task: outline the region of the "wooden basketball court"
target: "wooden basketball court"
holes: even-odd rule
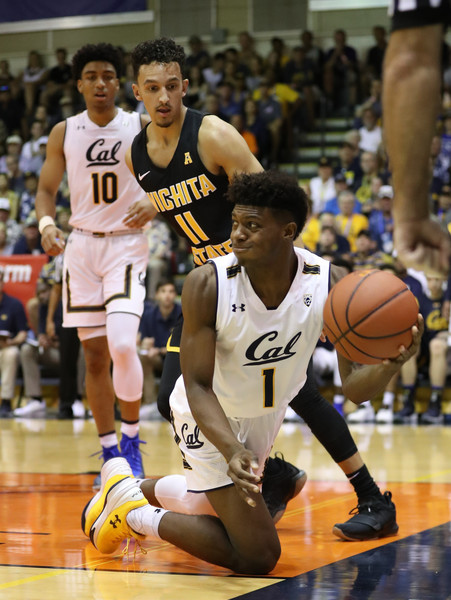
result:
[[[351,425],[351,431],[373,475],[383,490],[391,489],[398,513],[399,535],[374,542],[343,542],[331,534],[334,523],[346,520],[347,514],[356,504],[356,497],[343,474],[303,424],[285,423],[275,446],[288,460],[307,470],[309,479],[301,495],[290,504],[278,527],[282,545],[282,556],[276,568],[269,576],[261,578],[242,577],[200,561],[164,542],[146,542],[147,553],[105,556],[96,551],[79,528],[81,511],[92,495],[93,472],[100,468],[100,461],[90,455],[99,450],[94,423],[90,421],[22,420],[0,420],[1,500],[0,546],[0,599],[52,600],[67,598],[104,600],[163,599],[228,600],[234,598],[254,600],[271,599],[400,599],[439,600],[451,597],[451,578],[449,567],[451,560],[451,428],[440,426]],[[167,423],[156,421],[142,422],[141,437],[146,441],[144,461],[148,477],[182,472],[179,453]]]

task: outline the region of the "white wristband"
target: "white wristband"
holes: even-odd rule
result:
[[[50,225],[55,225],[54,219],[50,216],[46,215],[41,218],[39,222],[39,231],[41,235],[46,227]]]

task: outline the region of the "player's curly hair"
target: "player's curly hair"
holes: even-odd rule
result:
[[[186,57],[185,52],[182,46],[176,44],[173,39],[163,37],[153,40],[145,41],[138,44],[131,53],[131,60],[134,72],[135,79],[137,79],[140,66],[150,64],[154,62],[165,64],[175,62],[179,64],[182,74],[184,74],[185,68],[185,61]]]
[[[82,47],[77,51],[72,60],[72,72],[73,76],[76,81],[81,78],[82,71],[86,64],[93,61],[103,61],[112,64],[116,71],[117,78],[120,78],[122,74],[122,55],[120,49],[108,43],[100,43],[98,44],[88,44]]]
[[[296,239],[304,227],[308,212],[308,199],[304,190],[300,187],[296,178],[284,172],[271,170],[249,174],[245,173],[235,175],[228,189],[227,198],[231,203],[247,206],[256,206],[264,208],[269,208],[284,221],[292,220],[297,224]]]

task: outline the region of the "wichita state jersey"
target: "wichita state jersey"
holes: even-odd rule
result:
[[[128,230],[123,221],[129,207],[135,202],[143,198],[143,192],[132,176],[125,162],[125,153],[132,143],[134,138],[141,129],[140,115],[135,112],[129,114],[118,107],[116,117],[105,127],[97,126],[88,116],[87,111],[67,119],[64,143],[64,150],[70,193],[71,211],[70,226],[92,232],[110,232]]]
[[[218,293],[216,316],[216,352],[213,388],[227,417],[257,417],[286,407],[305,383],[308,363],[319,339],[323,325],[323,309],[329,290],[329,262],[303,249],[294,248],[298,258],[298,269],[289,291],[280,305],[275,309],[267,309],[254,291],[244,268],[239,266],[234,253],[211,261],[216,268]],[[182,376],[176,385],[183,385]]]
[[[209,172],[202,163],[197,150],[198,142],[198,134],[204,115],[196,110],[187,109],[178,144],[170,163],[166,168],[157,167],[148,156],[147,147],[147,127],[140,132],[133,142],[131,153],[133,168],[137,181],[146,192],[155,207],[178,234],[190,242],[195,264],[200,265],[213,258],[227,254],[231,251],[230,237],[232,204],[223,199],[228,187],[228,177],[224,175],[215,175]]]

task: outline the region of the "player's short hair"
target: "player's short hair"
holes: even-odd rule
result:
[[[87,63],[94,61],[102,61],[110,63],[114,68],[118,79],[122,74],[122,55],[120,49],[108,43],[101,43],[97,44],[88,44],[80,48],[73,57],[72,62],[72,72],[75,80],[80,80],[83,69]]]
[[[186,57],[185,52],[182,46],[176,44],[174,40],[170,38],[163,37],[153,40],[145,41],[138,44],[131,53],[131,60],[134,72],[135,80],[138,76],[139,68],[143,65],[148,65],[154,62],[164,64],[168,64],[172,62],[178,63],[183,76],[185,69],[185,61]]]
[[[228,188],[227,199],[236,205],[253,206],[271,209],[276,216],[280,215],[282,219],[294,221],[297,226],[295,238],[299,235],[305,224],[308,211],[308,199],[304,190],[300,187],[296,178],[284,172],[271,170],[249,174],[244,173],[236,175]]]

